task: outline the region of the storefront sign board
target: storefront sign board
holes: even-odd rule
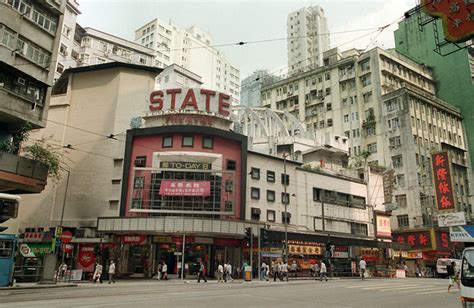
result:
[[[474,242],[474,225],[466,225],[464,226],[454,226],[450,227],[450,238],[451,242]]]
[[[432,156],[432,161],[433,175],[437,202],[437,206],[439,211],[450,210],[455,209],[455,201],[451,178],[450,165],[449,159],[448,152],[444,151],[445,152],[434,153]]]
[[[162,180],[159,193],[160,195],[169,196],[210,196],[210,181],[188,181],[166,180]]]
[[[466,225],[466,220],[465,213],[463,212],[456,212],[454,213],[450,213],[438,214],[438,223],[439,227],[443,227],[458,226]]]
[[[391,237],[391,232],[390,217],[388,216],[381,215],[377,214],[376,219],[377,223],[376,228],[377,226],[377,236],[390,237]]]
[[[125,235],[123,236],[122,237],[122,242],[125,244],[142,244],[146,239],[146,235]]]
[[[96,259],[94,252],[94,245],[80,245],[79,250],[79,252],[77,262],[77,268],[82,270],[86,272],[90,272],[94,271],[94,266]]]

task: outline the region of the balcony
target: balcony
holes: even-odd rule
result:
[[[39,193],[44,190],[47,182],[48,168],[37,162],[27,158],[3,152],[0,152],[0,191],[16,194],[35,193]]]

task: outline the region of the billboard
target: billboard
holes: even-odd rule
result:
[[[442,20],[443,27],[446,40],[452,42],[462,42],[474,37],[474,21],[473,17],[474,5],[474,1],[444,1],[422,0],[420,4],[422,7],[425,13],[432,16],[441,18]]]
[[[409,232],[398,234],[393,234],[393,241],[401,244],[405,244],[409,245],[414,249],[431,249],[433,248],[430,231],[412,231],[414,232]]]
[[[466,221],[465,214],[464,212],[458,212],[454,213],[450,213],[440,214],[438,216],[438,223],[439,227],[448,227],[453,226],[466,225]]]
[[[449,233],[451,242],[474,242],[474,225],[467,225],[463,226],[456,226],[450,227],[450,231]]]
[[[377,214],[376,219],[376,226],[377,230],[376,232],[376,236],[389,237],[391,237],[391,229],[390,220],[389,216],[385,216],[383,215]]]
[[[160,195],[165,196],[210,196],[210,181],[190,181],[168,180],[162,180],[159,192]]]
[[[435,187],[436,197],[437,203],[437,207],[439,211],[450,210],[455,209],[455,201],[451,178],[449,158],[448,159],[448,154],[445,150],[444,152],[434,153],[432,156],[432,164],[433,176]]]

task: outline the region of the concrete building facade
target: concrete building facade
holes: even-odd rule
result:
[[[453,169],[456,169],[456,182],[460,197],[457,201],[457,209],[465,211],[470,219],[472,202],[467,188],[470,176],[467,145],[460,110],[445,103],[435,97],[435,83],[432,73],[429,69],[394,52],[375,48],[362,54],[352,49],[341,54],[333,49],[324,54],[324,60],[328,65],[278,82],[262,89],[263,106],[291,113],[309,128],[315,129],[317,134],[331,133],[346,136],[349,142],[351,159],[349,164],[355,166],[366,163],[376,166],[396,169],[396,183],[394,187],[392,227],[396,229],[411,228],[436,224],[436,213],[428,213],[421,208],[434,207],[434,200],[427,197],[433,195],[434,188],[429,176],[431,172],[429,165],[430,154],[442,150],[449,150],[451,157],[457,158],[452,160]],[[408,89],[408,97],[415,97],[409,107],[403,107],[397,103],[392,105],[389,94],[400,89]],[[404,153],[400,152],[401,145],[413,148],[414,135],[418,146],[415,154]],[[410,165],[416,160],[418,164],[416,168]],[[406,121],[409,113],[413,113],[413,117]],[[413,120],[416,126],[411,128]],[[432,114],[438,117],[433,119]]]
[[[264,83],[271,83],[275,82],[279,79],[277,76],[269,74],[267,70],[257,70],[249,76],[242,80],[241,86],[240,105],[252,108],[255,107],[261,107],[261,88]]]
[[[311,6],[302,8],[289,14],[287,19],[288,55],[288,65],[289,75],[324,65],[322,54],[330,48],[329,37],[329,33],[326,16],[323,9],[319,6]]]
[[[166,23],[158,19],[154,19],[136,30],[135,33],[135,42],[155,50],[156,52],[156,66],[163,68],[172,64],[176,64],[201,76],[204,87],[226,93],[232,96],[233,100],[233,105],[238,105],[240,100],[240,70],[228,60],[222,52],[213,47],[213,41],[211,35],[195,26],[184,28],[170,22]]]
[[[435,52],[436,47],[435,32],[436,28],[440,41],[444,41],[443,32],[443,28],[441,19],[436,19],[430,23],[422,27],[422,32],[420,30],[418,17],[414,14],[399,23],[399,27],[394,33],[396,50],[400,53],[413,60],[430,68],[433,72],[433,76],[436,81],[436,96],[454,106],[459,107],[462,113],[464,120],[465,129],[469,132],[474,130],[474,113],[472,109],[472,105],[474,94],[474,47],[471,40],[464,43],[459,43],[458,47],[450,44],[442,48],[442,52],[446,53],[456,51],[448,55],[443,56]],[[474,134],[469,134],[463,137],[466,138],[470,148],[474,148]],[[471,165],[474,164],[474,155],[471,150],[470,157]],[[467,47],[457,51],[456,50],[460,47]],[[471,191],[474,189],[471,182]],[[424,13],[418,13],[425,17]]]
[[[175,64],[173,64],[164,68],[161,74],[156,79],[155,90],[165,89],[186,87],[193,88],[200,88],[203,83],[200,76],[182,67]]]

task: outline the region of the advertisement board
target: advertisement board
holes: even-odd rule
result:
[[[455,209],[455,200],[453,191],[448,153],[447,150],[443,152],[435,153],[432,155],[432,159],[433,175],[435,187],[437,206],[439,211],[450,210]]]
[[[160,189],[159,191],[160,195],[169,196],[210,196],[210,181],[189,181],[167,180],[162,180],[161,183]]]
[[[438,223],[439,227],[444,227],[457,226],[466,225],[466,221],[465,214],[464,212],[458,212],[454,213],[450,213],[440,214],[438,216]]]
[[[378,214],[377,213],[376,220],[377,224],[376,226],[377,230],[376,235],[379,236],[387,237],[391,237],[391,231],[390,218],[391,217]]]

